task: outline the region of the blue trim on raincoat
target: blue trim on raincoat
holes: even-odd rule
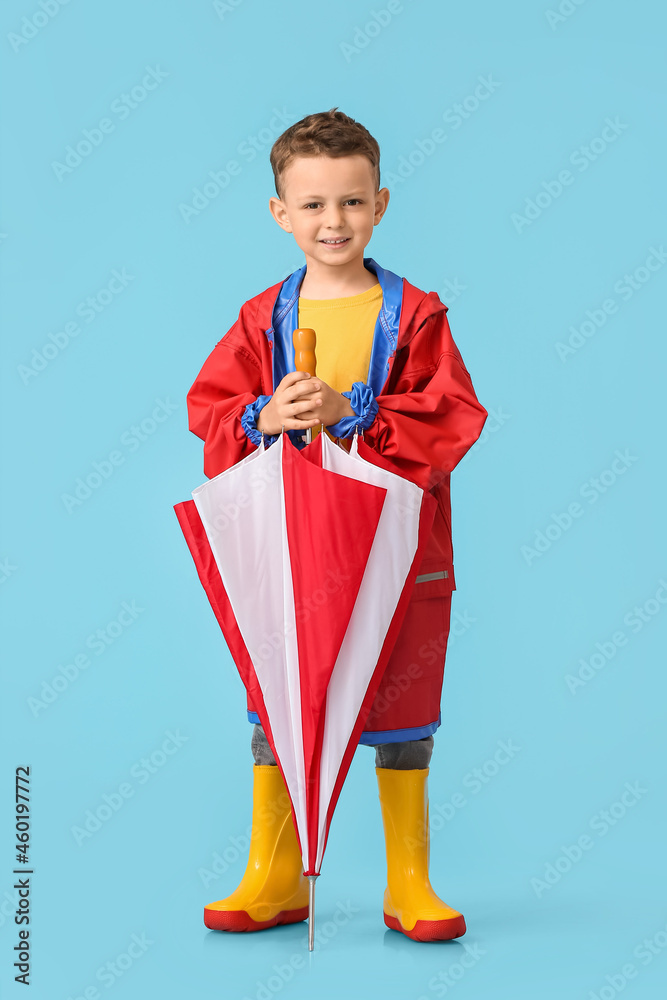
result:
[[[378,411],[377,397],[385,384],[389,368],[389,360],[396,348],[403,295],[403,279],[395,273],[381,267],[371,258],[364,258],[364,266],[376,275],[381,286],[383,297],[374,332],[369,365],[368,382],[354,382],[351,391],[341,393],[348,398],[356,416],[348,416],[328,428],[334,436],[342,438],[351,437],[356,428],[365,429],[371,425]],[[295,371],[293,334],[298,325],[299,291],[308,266],[304,265],[283,282],[274,305],[271,327],[265,332],[272,346],[273,359],[272,364],[273,392],[287,373]],[[260,396],[255,402],[247,405],[242,418],[242,426],[249,439],[256,445],[262,437],[255,427],[258,414],[265,403],[256,406],[261,401],[272,398]],[[287,430],[292,442],[299,449],[305,448],[305,436],[298,430]],[[266,436],[264,445],[269,445],[277,439],[277,435]]]
[[[342,395],[348,398],[356,416],[345,416],[338,422],[329,426],[328,430],[335,437],[344,438],[352,436],[356,428],[364,430],[372,424],[378,411],[378,404],[372,389],[369,385],[363,382],[354,382],[350,392],[343,392]]]
[[[359,740],[359,744],[373,746],[389,743],[423,739],[433,734],[439,727],[441,723],[441,713],[435,722],[419,727],[373,732],[375,731],[363,731]]]
[[[262,440],[262,433],[257,430],[257,422],[260,412],[266,404],[270,401],[272,397],[268,395],[260,395],[255,401],[247,405],[241,418],[241,424],[247,436],[254,445],[259,446]],[[264,438],[265,446],[272,444],[277,440],[279,435],[266,435],[265,433]]]

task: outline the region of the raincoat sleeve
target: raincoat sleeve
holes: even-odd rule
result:
[[[353,435],[355,424],[364,429],[364,441],[392,461],[406,477],[429,491],[456,466],[480,435],[488,414],[477,398],[468,372],[451,334],[445,309],[428,317],[407,346],[398,351],[394,364],[400,366],[398,378],[392,380],[391,391],[374,396],[370,386],[361,382],[354,383],[351,392],[345,393],[358,416],[345,418],[330,430],[342,437]]]
[[[187,396],[189,429],[204,441],[204,472],[209,479],[234,465],[250,454],[261,441],[261,433],[255,428],[259,412],[272,397],[264,393],[264,381],[256,327],[253,323],[246,303],[241,309],[237,321],[217,344],[205,362]],[[277,440],[276,436],[265,435],[266,446]]]

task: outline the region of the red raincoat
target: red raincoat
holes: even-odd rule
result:
[[[439,709],[450,617],[451,595],[455,587],[451,530],[450,473],[480,435],[488,413],[478,401],[468,372],[450,332],[446,307],[435,292],[427,293],[381,268],[368,257],[364,263],[384,280],[390,274],[398,307],[383,320],[386,328],[394,317],[393,350],[388,352],[385,381],[376,397],[378,409],[372,423],[364,429],[364,442],[390,461],[399,473],[434,495],[439,503],[430,540],[422,562],[412,598],[360,742],[370,744],[422,738],[433,733],[440,723]],[[187,397],[190,430],[204,440],[204,473],[210,479],[240,461],[256,448],[240,422],[246,407],[260,396],[273,394],[275,305],[285,283],[280,281],[243,304],[236,322],[214,348],[204,364]],[[249,703],[248,709],[250,721],[258,721]],[[379,319],[375,337],[381,336]]]

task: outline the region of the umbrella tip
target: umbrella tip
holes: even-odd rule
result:
[[[308,949],[311,953],[314,948],[314,913],[315,891],[315,883],[318,875],[310,873],[307,877],[309,881],[309,893],[308,916]]]

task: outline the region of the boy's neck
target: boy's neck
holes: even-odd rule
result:
[[[340,298],[360,294],[374,286],[378,283],[377,276],[364,266],[363,258],[336,266],[328,265],[306,256],[307,268],[300,289],[300,293],[304,298],[321,299]]]

